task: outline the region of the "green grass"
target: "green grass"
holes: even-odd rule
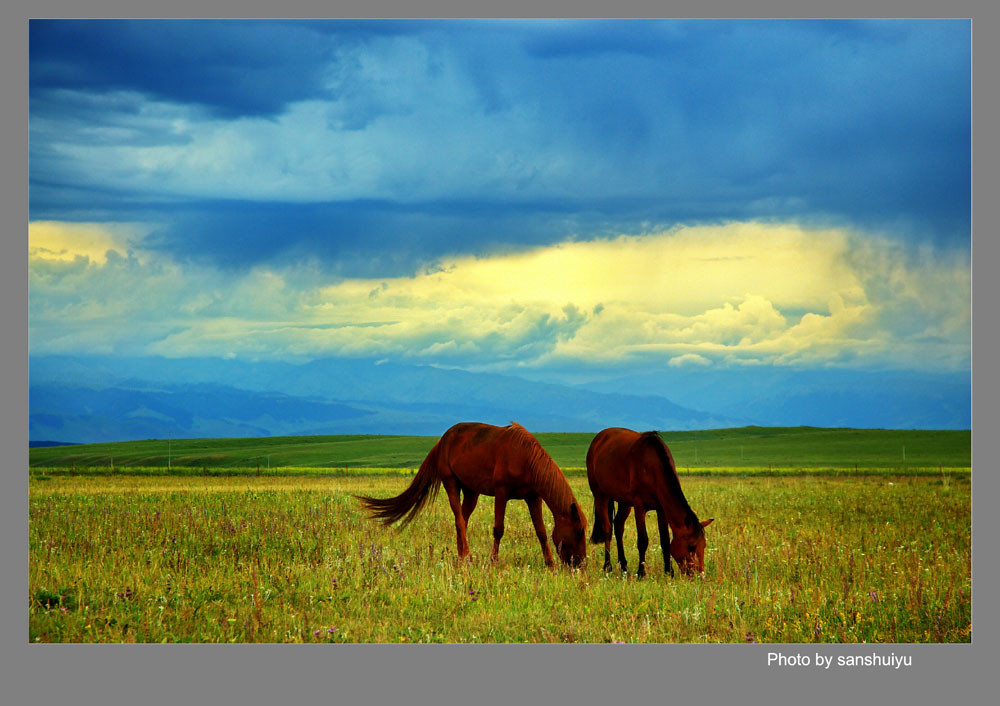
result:
[[[971,640],[971,474],[839,476],[833,475],[753,476],[731,468],[725,473],[684,477],[685,493],[700,517],[717,519],[708,529],[707,575],[700,579],[664,577],[655,519],[650,515],[650,576],[642,581],[601,570],[603,552],[594,546],[583,570],[546,569],[523,502],[510,502],[499,566],[486,561],[491,544],[492,498],[483,498],[470,521],[469,539],[475,557],[469,565],[456,561],[454,524],[442,494],[403,532],[364,519],[352,493],[397,494],[409,483],[408,477],[303,475],[295,477],[49,476],[29,481],[29,637],[30,642],[967,642]],[[591,521],[594,508],[584,477],[570,480]],[[624,538],[631,568],[636,568],[635,527],[630,521]]]
[[[681,471],[714,468],[781,469],[912,469],[969,468],[971,464],[971,431],[965,430],[952,431],[831,429],[807,427],[785,428],[747,427],[735,429],[662,433]],[[197,439],[155,440],[30,449],[29,461],[32,468],[58,467],[74,469],[103,468],[124,471],[130,468],[167,468],[176,469],[215,470],[224,469],[335,468],[347,470],[365,468],[417,468],[436,441],[436,437],[355,435],[234,439]],[[562,468],[583,468],[593,434],[537,433],[536,437]]]
[[[341,435],[334,436],[272,437],[260,438],[152,440],[35,448],[29,451],[29,464],[33,467],[48,466],[75,467],[130,467],[222,468],[315,467],[320,468],[345,467],[417,467],[436,442],[436,438],[411,436]]]

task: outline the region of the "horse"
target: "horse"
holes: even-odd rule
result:
[[[595,516],[591,543],[605,543],[605,571],[611,571],[610,550],[611,515],[613,516],[619,563],[622,571],[628,571],[622,540],[626,521],[633,507],[638,536],[639,566],[637,576],[645,577],[645,553],[648,546],[645,518],[647,511],[656,510],[666,573],[673,577],[670,555],[674,557],[683,575],[704,574],[705,528],[713,519],[700,522],[682,492],[673,457],[656,431],[640,433],[625,428],[608,428],[597,434],[589,447],[586,460],[588,480],[595,502]],[[669,540],[669,529],[673,529],[673,541]],[[615,515],[615,501],[619,509]]]
[[[405,527],[436,494],[441,484],[445,488],[455,519],[459,559],[468,559],[470,552],[466,534],[467,523],[481,495],[495,496],[492,560],[498,562],[500,541],[504,533],[504,517],[508,499],[523,499],[526,503],[547,566],[554,566],[543,519],[542,502],[548,506],[554,517],[552,539],[561,560],[571,566],[579,566],[586,557],[586,519],[564,475],[549,455],[525,428],[513,422],[505,428],[481,423],[468,422],[457,424],[446,431],[428,454],[409,487],[398,496],[387,498],[356,496],[367,510],[370,517],[388,526],[400,520]]]

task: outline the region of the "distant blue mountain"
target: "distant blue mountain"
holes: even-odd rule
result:
[[[251,392],[222,386],[203,384],[177,386],[172,389],[143,389],[116,387],[93,388],[74,385],[32,385],[29,389],[29,438],[54,438],[78,443],[172,437],[243,437],[301,433],[332,428],[338,423],[371,415],[370,411],[327,401],[296,398],[280,394]]]
[[[457,421],[476,420],[502,425],[513,419],[536,431],[593,431],[617,425],[640,429],[685,430],[749,425],[951,429],[971,429],[971,381],[969,373],[937,374],[897,371],[873,373],[844,370],[803,371],[774,368],[693,371],[676,368],[579,385],[532,382],[518,377],[360,359],[325,359],[301,364],[217,359],[119,358],[95,356],[48,356],[30,358],[29,438],[82,442],[174,437],[238,437],[292,434],[378,433],[439,435]]]
[[[689,370],[670,368],[654,373],[626,376],[578,386],[595,392],[642,393],[668,397],[678,404],[708,410],[720,415],[754,420],[758,424],[773,426],[801,426],[921,429],[971,429],[971,372],[933,373],[909,371],[858,371],[842,369],[802,370],[769,367],[738,370]]]
[[[30,359],[29,436],[35,439],[87,442],[175,437],[234,437],[301,434],[369,433],[438,435],[458,421],[474,420],[503,425],[514,419],[534,431],[596,431],[612,424],[645,429],[689,429],[741,425],[748,421],[686,408],[660,396],[607,393],[528,381],[515,377],[364,360],[328,359],[303,364],[233,361],[214,359],[118,358],[58,356]]]

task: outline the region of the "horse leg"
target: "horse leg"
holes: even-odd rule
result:
[[[661,546],[663,555],[666,574],[671,577],[674,575],[669,548],[670,544],[669,529],[669,525],[666,519],[665,514],[662,510],[657,510],[657,517]]]
[[[550,550],[543,516],[542,505],[542,501],[539,496],[535,496],[526,500],[529,512],[536,534],[540,543],[545,563],[550,568],[554,566],[553,558]]]
[[[619,500],[617,514],[615,515],[614,526],[615,536],[618,553],[618,561],[622,571],[627,573],[627,561],[623,544],[623,537],[625,524],[631,511],[631,506]]]
[[[605,533],[605,554],[604,571],[609,573],[612,569],[610,550],[612,534],[611,519],[614,515],[615,508],[613,500],[608,499],[606,504],[604,521]]]
[[[497,487],[495,497],[495,519],[493,531],[494,543],[491,557],[494,562],[498,561],[498,554],[501,539],[504,533],[504,519],[507,500],[506,490]]]
[[[450,479],[442,481],[448,496],[450,506],[455,517],[458,555],[460,559],[466,559],[469,554],[469,547],[466,532],[466,522],[460,500],[460,490],[457,484],[454,480]]]
[[[461,508],[463,517],[467,525],[469,518],[477,505],[479,498],[479,493],[473,493],[467,489],[463,491],[463,500]]]
[[[646,513],[646,509],[640,506],[635,506],[635,518],[638,538],[637,543],[639,554],[639,567],[637,573],[637,578],[643,578],[645,575],[645,556],[648,545],[648,538],[645,519]]]

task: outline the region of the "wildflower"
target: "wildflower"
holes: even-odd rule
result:
[[[320,635],[321,631],[322,630],[318,629],[314,631],[314,637],[318,637]]]
[[[327,630],[327,633],[332,635],[333,634],[337,632],[338,632],[338,628],[334,626],[330,626]]]

